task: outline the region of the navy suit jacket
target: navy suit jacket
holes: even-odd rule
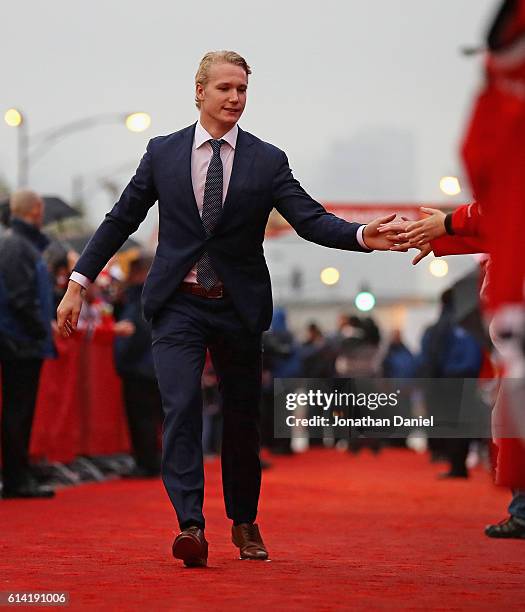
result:
[[[302,238],[325,246],[352,251],[366,251],[357,241],[356,234],[360,224],[347,222],[329,213],[306,193],[292,174],[285,153],[276,147],[239,128],[231,177],[221,217],[212,235],[207,238],[196,203],[191,178],[191,156],[196,124],[169,135],[157,137],[151,140],[134,176],[111,211],[107,215],[84,250],[75,267],[76,271],[93,280],[130,234],[136,231],[151,206],[158,200],[159,208],[159,234],[156,255],[143,290],[143,306],[146,319],[152,319],[170,299],[183,279],[206,249],[216,271],[246,326],[255,333],[268,329],[272,318],[272,299],[270,278],[263,252],[264,234],[270,212],[274,206]]]

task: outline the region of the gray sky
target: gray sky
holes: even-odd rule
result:
[[[124,186],[150,137],[179,129],[197,119],[193,101],[193,78],[198,60],[208,49],[229,48],[241,51],[253,68],[247,108],[240,125],[286,150],[296,175],[315,197],[329,199],[376,198],[378,192],[366,181],[356,190],[341,158],[357,133],[366,140],[367,130],[403,131],[414,149],[406,180],[396,181],[390,200],[408,198],[431,200],[439,198],[438,179],[442,174],[457,171],[456,150],[468,104],[479,79],[479,60],[459,56],[459,45],[479,43],[488,19],[497,4],[494,0],[327,0],[320,2],[285,0],[259,2],[183,2],[122,0],[81,2],[54,0],[47,2],[21,0],[10,5],[1,38],[3,63],[0,108],[19,107],[26,113],[31,133],[39,133],[60,124],[104,112],[143,109],[151,113],[154,122],[147,133],[134,135],[117,125],[102,126],[67,137],[31,169],[34,189],[70,197],[72,176],[82,174],[91,191],[97,177],[129,163],[129,168],[117,175]],[[0,174],[12,185],[15,179],[16,134],[2,122],[0,129]],[[107,194],[95,192],[90,217],[96,222],[110,204]],[[372,159],[368,173],[375,175]],[[334,171],[334,157],[340,164]]]
[[[88,197],[88,216],[96,226],[113,203],[108,193],[97,187],[97,177],[113,173],[119,188],[125,187],[150,137],[178,130],[196,120],[198,114],[193,103],[195,71],[200,57],[208,50],[226,48],[241,52],[253,68],[246,111],[240,126],[286,150],[295,174],[311,194],[321,200],[350,200],[433,201],[442,199],[437,183],[443,174],[459,172],[457,150],[472,98],[480,82],[480,57],[467,58],[459,54],[460,46],[479,44],[498,2],[491,0],[285,0],[209,2],[156,0],[18,1],[3,11],[0,110],[15,106],[25,111],[32,134],[100,113],[146,110],[153,116],[152,128],[144,134],[131,134],[119,125],[105,125],[71,135],[53,148],[31,169],[32,187],[41,192],[71,198],[73,176],[82,175]],[[411,256],[393,255],[353,256],[287,240],[266,246],[271,272],[286,277],[292,267],[303,261],[312,277],[306,282],[318,288],[319,265],[337,265],[344,274],[341,287],[349,287],[348,296],[364,279],[386,293],[385,277],[402,279],[422,295],[436,295],[448,280],[435,281],[421,265],[413,272],[409,264]],[[16,130],[0,122],[0,176],[13,186],[16,174]],[[156,218],[152,211],[140,233],[148,238]],[[454,259],[452,277],[465,269],[459,258]]]

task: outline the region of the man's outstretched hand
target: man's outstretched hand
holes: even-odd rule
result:
[[[424,207],[421,207],[421,211],[428,216],[424,219],[417,221],[411,221],[405,217],[382,225],[378,229],[379,233],[383,233],[390,235],[393,231],[397,231],[396,243],[391,246],[389,250],[401,252],[406,252],[411,248],[417,248],[420,252],[412,259],[412,264],[415,265],[432,252],[432,247],[430,241],[443,235],[446,233],[444,224],[445,214],[441,210]]]
[[[390,250],[393,245],[400,242],[399,234],[405,231],[406,225],[400,224],[396,224],[394,221],[396,213],[375,219],[366,225],[363,232],[363,239],[368,248],[375,250],[381,250],[385,251]],[[380,226],[384,226],[390,224],[387,230],[379,232]]]
[[[69,337],[77,328],[78,320],[82,304],[82,294],[85,288],[73,281],[69,281],[68,288],[57,309],[57,321],[58,329],[63,337]]]
[[[400,232],[398,236],[400,243],[409,243],[411,247],[415,247],[419,245],[423,245],[435,239],[445,235],[445,213],[438,209],[422,207],[420,209],[423,214],[427,215],[426,218],[416,221],[407,221],[404,232]],[[379,228],[379,233],[390,233],[397,224],[395,222],[386,224]]]

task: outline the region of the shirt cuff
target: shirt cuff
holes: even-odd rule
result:
[[[359,227],[356,234],[356,238],[360,246],[367,250],[367,251],[371,251],[374,249],[370,249],[366,243],[365,243],[363,234],[366,226],[366,224],[364,224]]]
[[[445,230],[447,234],[452,236],[455,235],[455,234],[452,223],[453,217],[453,213],[448,213],[445,218],[444,223]]]
[[[75,271],[73,271],[70,276],[69,279],[77,283],[83,287],[85,289],[87,289],[91,283],[91,282],[87,277],[82,274]]]

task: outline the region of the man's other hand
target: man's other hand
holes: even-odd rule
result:
[[[77,328],[78,320],[82,304],[82,297],[84,289],[80,284],[70,280],[66,292],[57,309],[57,321],[58,329],[62,336],[68,338]]]
[[[133,322],[128,320],[122,320],[115,323],[114,328],[115,335],[121,337],[129,337],[135,333],[135,326]]]
[[[406,227],[405,223],[392,223],[396,217],[396,213],[375,219],[366,225],[363,232],[363,239],[368,248],[375,250],[381,250],[385,251],[390,250],[393,245],[400,242],[399,234],[405,231]],[[390,224],[388,230],[380,232],[378,227]]]
[[[406,232],[408,228],[414,221],[404,216],[399,217],[401,218],[396,218],[392,221],[388,223],[384,224],[380,224],[378,229],[379,233],[388,233],[393,231],[400,232]]]

